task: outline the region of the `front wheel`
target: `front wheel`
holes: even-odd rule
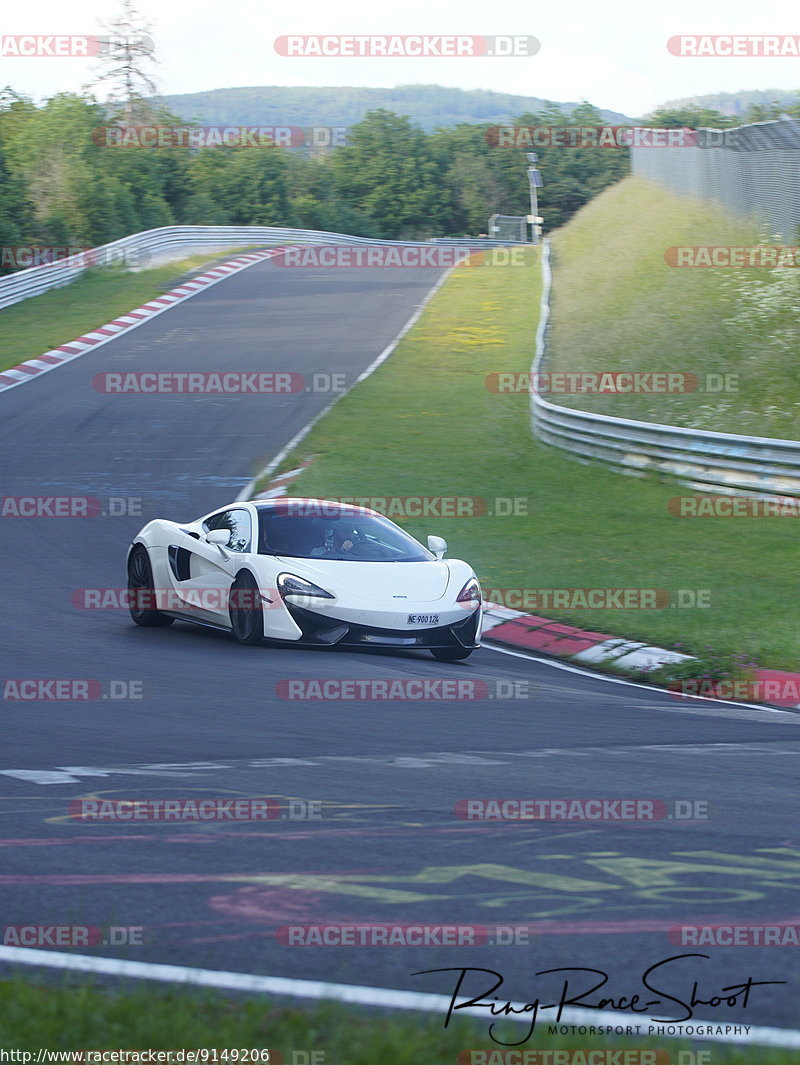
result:
[[[469,648],[459,647],[457,648],[431,648],[431,653],[436,660],[446,662],[463,660],[469,657],[475,648]]]
[[[264,633],[261,603],[257,582],[251,573],[245,570],[236,577],[231,587],[230,594],[229,614],[233,633],[238,642],[248,645],[258,645],[263,639]]]
[[[145,627],[166,627],[173,624],[174,618],[164,615],[154,608],[156,600],[151,566],[148,552],[144,546],[137,544],[132,550],[128,560],[128,580],[129,608],[132,619],[138,625]]]

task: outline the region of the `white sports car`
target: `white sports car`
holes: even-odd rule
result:
[[[316,645],[429,649],[435,658],[445,661],[465,659],[481,642],[481,587],[468,563],[442,558],[448,546],[442,538],[429,535],[427,549],[389,519],[368,508],[323,500],[285,498],[230,504],[185,525],[157,519],[146,524],[132,542],[127,559],[129,601],[132,619],[141,626],[166,626],[178,619],[232,631],[239,642],[252,645],[266,639]]]

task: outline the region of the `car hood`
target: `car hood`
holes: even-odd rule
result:
[[[326,561],[281,557],[282,568],[298,576],[303,576],[341,599],[355,598],[373,602],[391,601],[397,597],[406,597],[409,601],[422,602],[439,600],[446,594],[451,578],[450,565],[443,561],[397,562]],[[461,585],[452,593],[457,595]]]

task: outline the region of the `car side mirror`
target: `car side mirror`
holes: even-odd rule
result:
[[[221,547],[227,545],[230,538],[230,531],[223,529],[210,530],[206,535],[206,540],[209,544],[216,545]]]
[[[447,542],[441,537],[433,535],[429,535],[427,538],[427,545],[429,550],[433,553],[437,560],[441,560],[443,557],[447,549]]]

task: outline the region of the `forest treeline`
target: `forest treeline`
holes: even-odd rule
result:
[[[382,239],[421,239],[486,233],[490,214],[527,215],[530,209],[526,154],[532,146],[499,148],[489,126],[463,123],[428,133],[405,117],[379,108],[349,129],[346,146],[323,151],[274,147],[109,147],[98,133],[110,124],[107,109],[90,96],[60,94],[40,105],[6,90],[0,94],[0,248],[28,245],[44,247],[95,247],[136,232],[170,224],[269,225],[327,230]],[[543,186],[539,191],[539,208],[548,231],[564,223],[588,200],[629,171],[629,154],[626,148],[579,148],[537,147]],[[602,126],[599,110],[585,103],[566,115],[555,104],[517,118],[515,126]],[[688,109],[656,113],[648,125],[691,125],[701,114]],[[163,111],[149,115],[151,124],[187,127],[182,119]],[[732,123],[719,115],[719,126]]]

